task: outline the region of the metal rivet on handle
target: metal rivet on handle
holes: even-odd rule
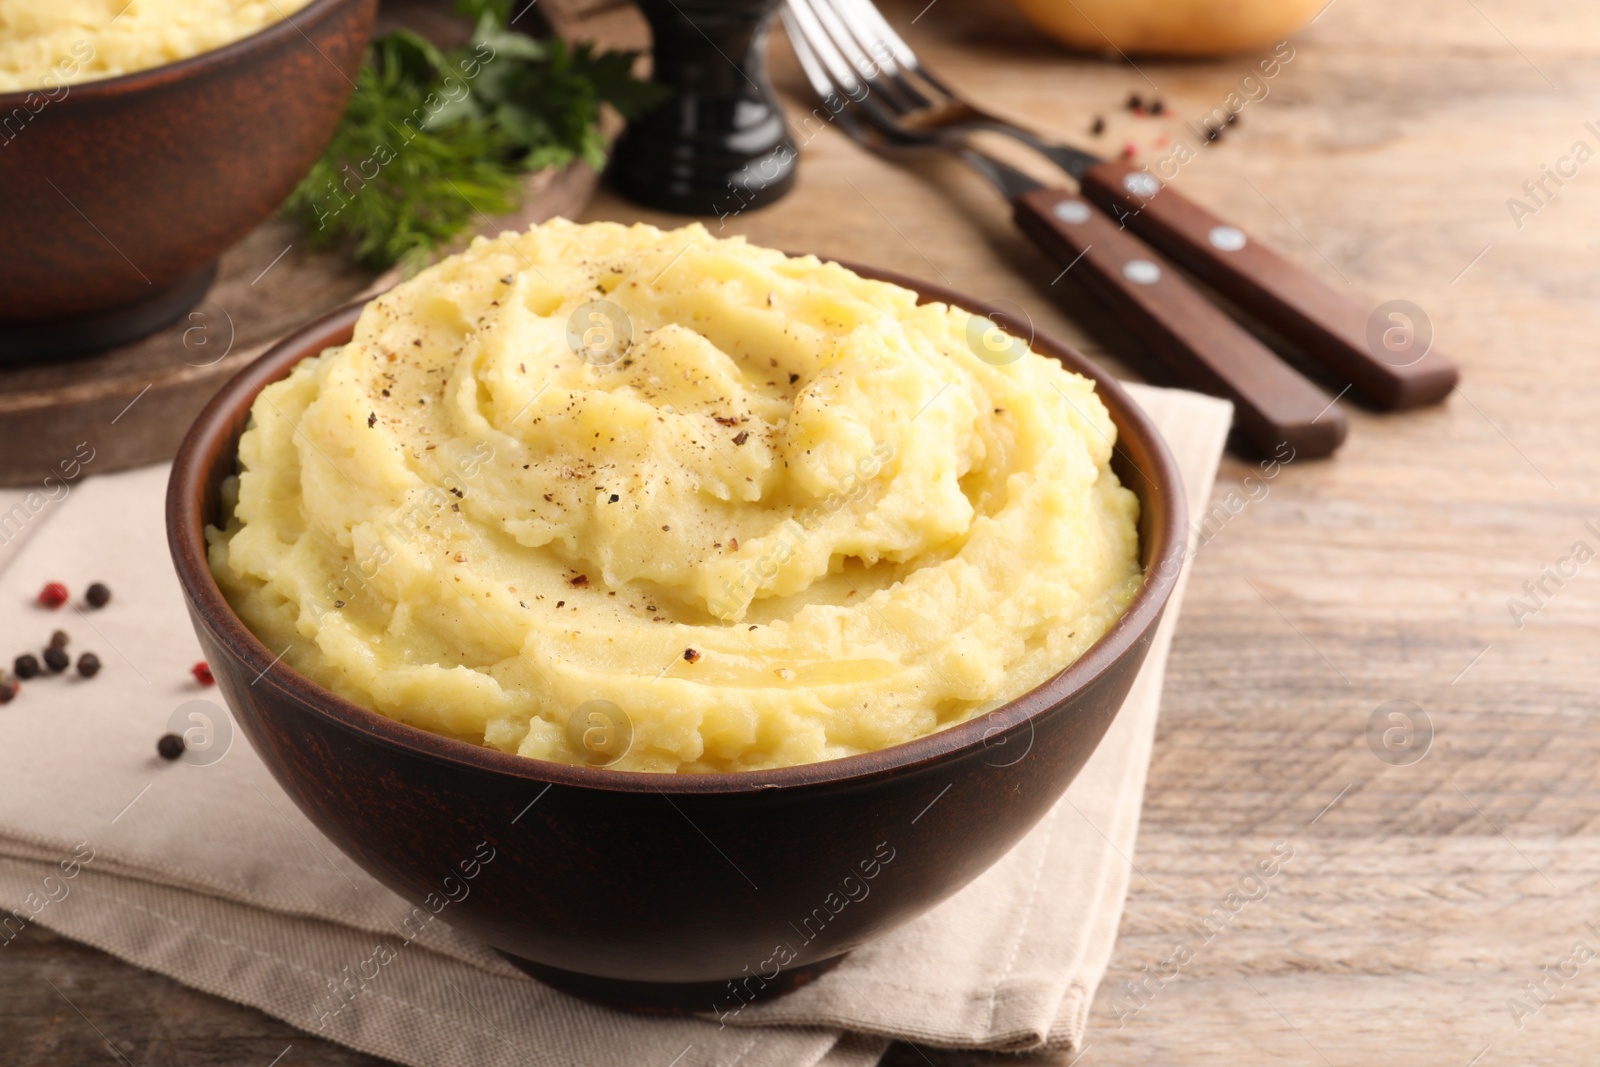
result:
[[[1082,200],[1066,199],[1056,203],[1052,209],[1053,215],[1059,220],[1065,223],[1076,224],[1088,221],[1090,214],[1090,208]]]
[[[1148,173],[1143,171],[1133,171],[1124,176],[1123,182],[1124,188],[1130,193],[1145,198],[1153,197],[1160,190],[1160,182]]]
[[[1161,270],[1155,263],[1144,259],[1135,259],[1126,263],[1122,269],[1122,273],[1126,279],[1137,284],[1144,285],[1153,284],[1161,278]]]
[[[1221,225],[1211,229],[1208,235],[1209,243],[1218,250],[1225,251],[1236,251],[1243,248],[1247,242],[1246,236],[1238,229],[1232,226]]]

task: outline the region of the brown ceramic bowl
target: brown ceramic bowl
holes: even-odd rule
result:
[[[350,307],[320,320],[275,347],[225,385],[200,416],[177,455],[166,500],[170,548],[197,633],[224,695],[250,741],[287,792],[320,830],[382,883],[503,953],[538,978],[571,992],[627,1006],[731,1011],[757,991],[769,996],[800,984],[850,950],[931,908],[993,864],[1051,808],[1087,760],[1116,714],[1146,654],[1182,560],[1186,507],[1177,467],[1155,428],[1119,386],[1074,349],[1040,334],[1035,349],[1094,379],[1120,433],[1114,468],[1141,500],[1141,549],[1147,580],[1122,619],[1075,663],[1042,686],[981,718],[886,750],[792,768],[707,775],[637,773],[536,761],[430,734],[345,701],[283,666],[234,614],[207,567],[202,529],[219,521],[220,484],[234,469],[237,443],[257,393],[303,358],[349,339],[360,308]],[[855,266],[938,301],[989,310],[942,287]]]
[[[0,319],[0,361],[32,360],[105,348],[143,335],[183,313],[202,297],[215,273],[216,259],[274,211],[326,147],[348,100],[374,21],[378,0],[315,0],[286,19],[216,50],[132,74],[43,90],[0,93]]]

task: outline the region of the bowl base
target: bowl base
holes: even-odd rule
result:
[[[770,980],[744,975],[726,980],[680,983],[637,981],[601,977],[564,970],[502,952],[502,957],[535,979],[568,994],[609,1007],[647,1013],[677,1015],[703,1014],[732,1015],[746,1005],[775,999],[801,988],[835,967],[849,953],[783,970]]]
[[[0,322],[0,364],[21,364],[96,353],[136,340],[171,322],[200,302],[217,277],[218,263],[214,260],[196,271],[132,303],[104,311],[55,319],[18,322]]]

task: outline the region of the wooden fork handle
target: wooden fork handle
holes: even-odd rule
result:
[[[1236,427],[1262,454],[1278,454],[1286,444],[1299,456],[1316,457],[1331,454],[1344,439],[1347,424],[1343,413],[1327,396],[1216,307],[1139,240],[1077,194],[1065,190],[1039,188],[1016,199],[1013,212],[1018,226],[1118,316],[1184,385],[1234,402]]]
[[[1412,311],[1368,307],[1339,292],[1156,179],[1148,171],[1108,161],[1086,171],[1080,184],[1088,197],[1171,258],[1305,351],[1310,357],[1383,409],[1405,409],[1438,401],[1450,393],[1460,376],[1454,363],[1431,346],[1431,330],[1420,338]]]

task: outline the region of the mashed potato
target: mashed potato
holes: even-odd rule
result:
[[[1141,583],[1134,497],[1107,467],[1115,431],[1091,383],[993,330],[988,322],[821,261],[712,238],[698,225],[676,230],[556,221],[519,234],[481,240],[368,304],[349,343],[309,359],[260,394],[239,450],[241,474],[227,489],[232,521],[209,532],[211,568],[242,619],[295,669],[352,700],[411,725],[535,758],[658,771],[734,771],[800,764],[885,748],[969,719],[1037,685],[1072,662],[1121,614]]]
[[[0,93],[33,89],[57,89],[62,85],[125,74],[178,61],[224,46],[278,21],[305,6],[311,0],[0,0]]]

